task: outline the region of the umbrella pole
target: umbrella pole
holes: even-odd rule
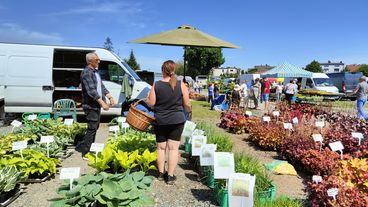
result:
[[[186,52],[187,46],[184,46],[184,64],[183,71],[184,69],[183,74],[184,74],[183,77],[183,82],[186,83],[186,73],[185,75],[186,66],[187,62],[186,64]]]

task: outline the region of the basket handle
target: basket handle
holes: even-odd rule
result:
[[[139,100],[134,103],[133,102],[133,106],[139,105],[138,104],[138,103],[144,100],[147,100],[145,99],[141,99]]]

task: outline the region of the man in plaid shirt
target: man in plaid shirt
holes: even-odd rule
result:
[[[115,101],[109,92],[105,87],[98,72],[98,67],[100,60],[97,54],[92,52],[86,55],[87,67],[81,72],[81,80],[83,100],[83,108],[88,124],[88,128],[86,133],[82,141],[77,145],[76,149],[82,153],[83,160],[86,154],[88,153],[93,142],[95,142],[96,133],[99,127],[100,122],[101,106],[105,111],[109,110],[109,105],[105,101],[105,97],[108,98],[111,106],[115,105]]]

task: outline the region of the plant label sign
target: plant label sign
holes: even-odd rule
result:
[[[253,207],[254,199],[253,197],[255,184],[256,177],[249,174],[239,173],[234,173],[230,175],[228,188],[229,196],[229,206],[246,207]]]
[[[313,134],[312,137],[315,142],[321,142],[322,144],[323,138],[321,134]]]
[[[74,167],[70,168],[62,168],[60,172],[60,179],[70,179],[70,189],[71,191],[72,187],[73,180],[79,178],[80,174],[80,167]]]
[[[27,117],[28,119],[28,120],[32,121],[36,119],[37,119],[37,115],[33,114],[32,114]]]
[[[360,145],[361,144],[361,140],[364,138],[362,133],[354,132],[352,132],[352,136],[353,138],[357,138],[359,143],[357,144]]]
[[[331,150],[337,152],[335,151],[340,151],[341,157],[342,160],[343,156],[343,150],[344,148],[341,142],[342,141],[335,141],[337,142],[329,143],[329,145],[331,149]]]
[[[266,122],[270,122],[271,121],[271,117],[269,116],[263,116],[263,121]]]
[[[290,123],[283,123],[284,129],[292,130],[293,128],[292,124]]]
[[[72,119],[65,119],[64,121],[64,125],[71,126],[73,124],[74,120]]]
[[[280,116],[280,112],[278,111],[273,111],[273,116]]]
[[[122,128],[129,128],[130,126],[128,123],[124,122],[122,122],[121,125]]]
[[[338,188],[331,188],[327,190],[328,197],[329,196],[334,198],[334,200],[336,200],[336,196],[338,193]]]
[[[42,143],[50,143],[54,141],[54,136],[41,136],[40,141]]]
[[[252,112],[251,111],[247,111],[244,113],[248,116],[252,116]]]
[[[322,177],[318,175],[313,175],[312,177],[312,181],[318,184],[318,183],[322,181]]]
[[[325,125],[324,121],[316,121],[315,124],[316,127],[323,128]]]
[[[115,126],[110,126],[109,129],[110,132],[116,132],[120,130],[119,126],[117,125]]]
[[[29,141],[23,140],[25,141],[21,141],[13,142],[12,145],[12,151],[21,150],[25,149],[26,147],[27,149],[27,142]]]
[[[205,136],[199,135],[195,135],[197,136],[192,136],[192,156],[200,156],[201,154],[201,147],[207,143],[207,137]]]
[[[203,130],[195,129],[192,134],[192,136],[200,135],[204,135],[204,131]]]
[[[214,155],[214,178],[217,179],[229,179],[231,174],[235,173],[234,154],[230,152],[215,152]]]
[[[22,124],[23,123],[17,120],[13,120],[11,123],[12,126],[15,127],[20,127]]]
[[[214,164],[214,154],[216,150],[217,146],[216,144],[205,144],[201,146],[200,162],[200,166],[213,166]]]
[[[297,117],[294,117],[292,120],[293,124],[298,124],[299,122]]]
[[[102,152],[104,148],[104,143],[92,143],[90,150],[90,151],[98,153],[98,152]]]
[[[184,137],[190,137],[195,129],[196,127],[196,123],[195,123],[191,121],[186,121],[184,127],[184,129],[181,136]]]

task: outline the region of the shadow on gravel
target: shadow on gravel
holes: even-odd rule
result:
[[[185,175],[188,179],[192,181],[196,181],[196,183],[199,179],[198,174],[194,173],[185,173]]]
[[[205,202],[207,201],[214,205],[219,205],[216,202],[212,192],[211,189],[191,189],[191,192],[192,194],[198,201]]]
[[[178,164],[180,168],[182,168],[184,170],[192,170],[192,166],[188,164]]]

